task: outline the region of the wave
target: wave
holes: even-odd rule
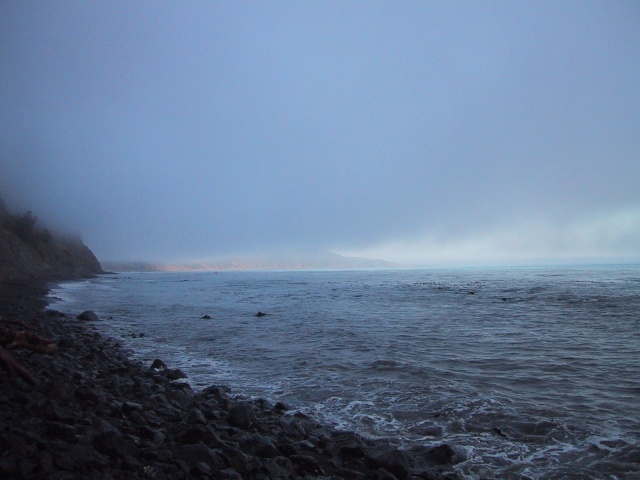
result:
[[[584,282],[585,271],[475,271],[313,272],[229,272],[224,275],[197,274],[198,282],[191,282],[189,274],[137,274],[113,278],[108,289],[85,284],[53,292],[75,292],[59,303],[93,309],[108,320],[96,325],[102,332],[118,338],[144,362],[159,357],[185,370],[195,387],[222,383],[245,395],[281,399],[324,421],[371,436],[386,437],[406,448],[448,442],[460,449],[465,459],[456,467],[461,478],[560,478],[573,475],[589,478],[629,478],[640,470],[637,460],[640,450],[640,349],[638,328],[640,304],[636,275],[623,276],[616,269],[587,271],[589,282]],[[253,316],[258,309],[271,314],[259,320]],[[130,331],[146,334],[132,338]],[[205,312],[214,318],[201,320]]]

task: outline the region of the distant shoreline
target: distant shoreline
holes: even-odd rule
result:
[[[267,257],[188,263],[140,262],[113,262],[107,261],[101,262],[103,269],[118,272],[140,272],[165,271],[169,272],[210,271],[273,270],[277,270],[350,269],[385,268],[403,268],[403,265],[382,260],[343,256],[335,254],[325,254],[315,258],[285,258],[281,259]]]

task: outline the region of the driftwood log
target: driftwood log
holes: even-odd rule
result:
[[[27,331],[31,328],[20,322],[3,321],[0,315],[0,363],[4,366],[11,376],[19,375],[34,385],[40,384],[38,380],[30,372],[11,355],[10,351],[20,348],[26,349],[37,353],[52,354],[56,352],[58,347],[54,340],[46,339]],[[6,327],[9,322],[20,326],[26,330],[19,331]]]

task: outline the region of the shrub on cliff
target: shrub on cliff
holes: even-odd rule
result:
[[[35,226],[37,218],[30,210],[21,215],[10,215],[8,220],[9,226],[16,234],[20,238],[24,241],[32,243],[37,240],[39,236]]]
[[[52,236],[48,229],[37,226],[38,219],[30,210],[22,214],[13,214],[8,210],[4,201],[0,197],[0,228],[8,229],[17,235],[20,239],[33,245],[41,243],[47,244],[51,241]]]

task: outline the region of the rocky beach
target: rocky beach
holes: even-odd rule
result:
[[[368,440],[351,432],[334,430],[275,400],[241,398],[223,386],[211,386],[200,391],[193,390],[177,366],[164,364],[161,357],[149,366],[132,360],[116,340],[101,336],[93,326],[95,321],[76,318],[83,312],[62,312],[46,309],[47,284],[33,281],[0,283],[0,312],[3,328],[24,332],[52,341],[58,347],[55,353],[47,354],[18,349],[10,350],[11,356],[34,377],[35,383],[6,369],[1,369],[0,477],[10,479],[155,479],[192,478],[239,479],[330,479],[430,479],[455,478],[451,466],[460,459],[458,452],[446,445],[400,450],[385,442]]]
[[[444,479],[458,456],[447,444],[413,451],[401,451],[390,444],[368,440],[350,432],[332,430],[278,400],[240,398],[226,387],[213,385],[195,392],[179,366],[164,364],[161,351],[149,366],[133,360],[117,340],[101,335],[94,325],[101,320],[92,312],[61,312],[47,308],[47,297],[52,281],[83,278],[102,273],[101,264],[79,238],[52,234],[40,226],[31,211],[20,215],[9,212],[0,199],[0,366],[0,479],[185,479],[189,478],[242,479],[346,478],[351,479]]]

